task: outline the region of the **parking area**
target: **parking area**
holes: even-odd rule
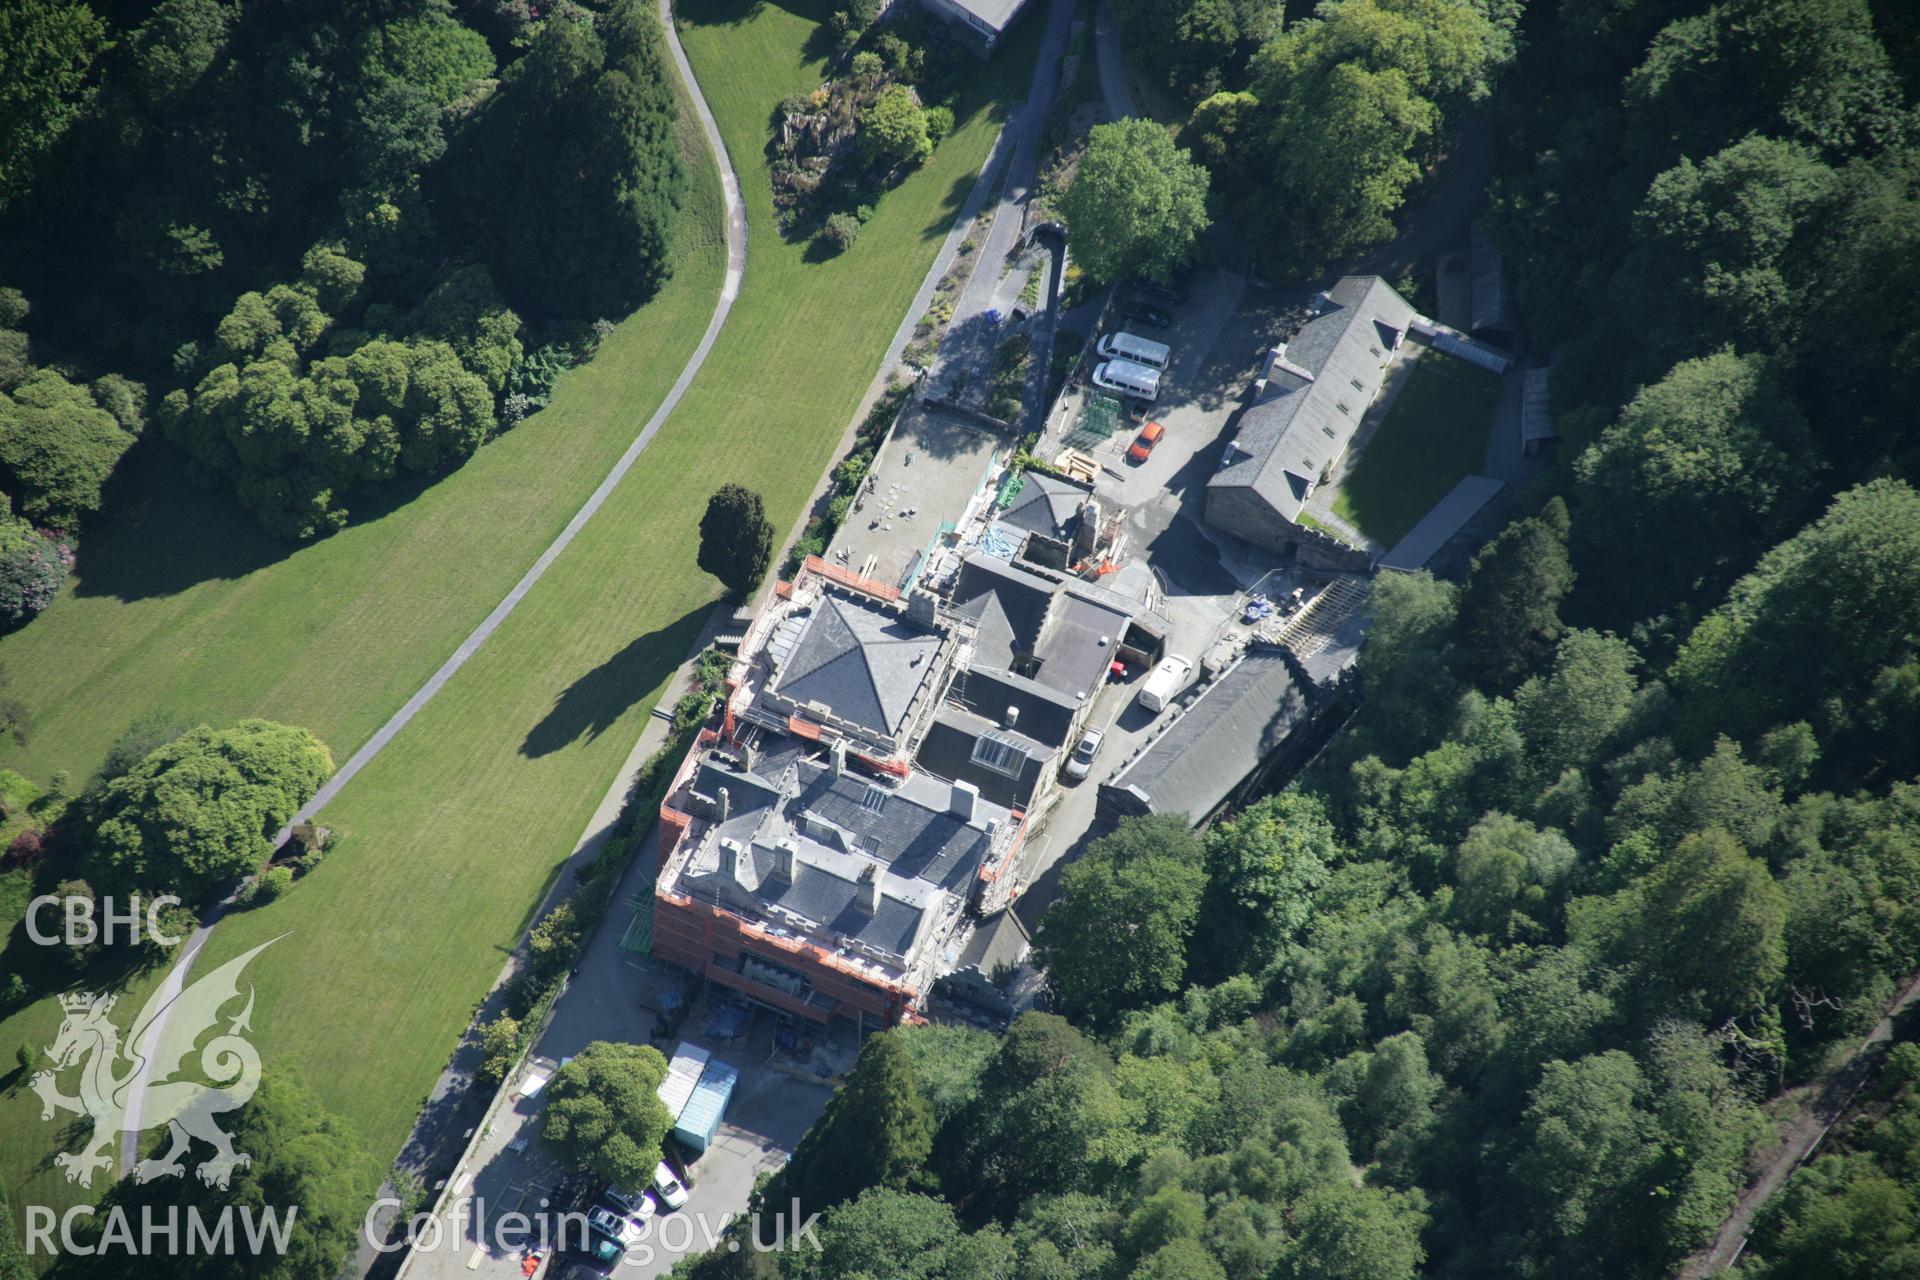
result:
[[[1121,298],[1106,331],[1121,326],[1174,348],[1157,400],[1137,414],[1123,414],[1118,430],[1103,441],[1090,441],[1080,426],[1085,389],[1070,391],[1051,415],[1037,453],[1051,460],[1070,447],[1095,460],[1095,492],[1104,502],[1126,509],[1129,552],[1146,560],[1160,588],[1161,611],[1171,625],[1167,651],[1199,664],[1228,630],[1245,589],[1259,583],[1273,589],[1278,558],[1215,534],[1202,524],[1207,480],[1214,471],[1247,387],[1268,347],[1308,298],[1250,290],[1243,279],[1224,272],[1197,273],[1183,303],[1150,300],[1171,322],[1162,330],[1123,320],[1129,301]],[[1105,737],[1088,779],[1066,786],[1029,843],[1017,912],[1030,930],[1057,893],[1059,871],[1090,841],[1099,784],[1145,740],[1159,719],[1135,701],[1144,673],[1130,673],[1130,679],[1104,687],[1089,724],[1105,728]],[[1159,422],[1165,431],[1144,462],[1129,461],[1126,451],[1145,421]]]
[[[743,1211],[756,1177],[781,1165],[832,1094],[811,1066],[779,1048],[774,1015],[761,1010],[736,1035],[723,1039],[703,1034],[709,1022],[702,995],[689,976],[636,950],[635,914],[652,909],[653,857],[645,852],[634,859],[604,920],[590,941],[545,1031],[485,1120],[466,1159],[455,1169],[435,1222],[416,1233],[420,1241],[399,1272],[401,1280],[522,1280],[526,1275],[526,1245],[539,1230],[540,1216],[580,1210],[579,1193],[598,1189],[566,1184],[565,1171],[538,1135],[545,1081],[566,1060],[595,1040],[646,1043],[669,1022],[680,1021],[670,1037],[652,1041],[670,1056],[679,1039],[698,1045],[741,1072],[712,1145],[684,1167],[689,1200],[681,1210],[652,1219],[648,1233],[610,1274],[642,1280],[667,1274],[680,1257],[706,1250],[733,1216]],[[541,1257],[539,1275],[581,1271],[584,1258],[550,1252]],[[508,1215],[521,1215],[534,1225],[519,1229]]]

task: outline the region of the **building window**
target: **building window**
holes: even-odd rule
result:
[[[864,810],[876,814],[881,814],[884,810],[888,794],[884,788],[869,784],[861,796],[861,804]]]
[[[987,730],[976,739],[971,754],[972,761],[1006,777],[1018,778],[1027,759],[1026,751],[1019,743],[994,730]]]
[[[1351,379],[1351,384],[1356,391],[1364,392],[1364,384],[1357,378]]]
[[[1323,432],[1331,439],[1337,439],[1337,433],[1329,426],[1323,426]]]
[[[1344,415],[1350,416],[1351,412],[1350,406],[1344,401],[1339,401],[1337,405],[1338,410]]]

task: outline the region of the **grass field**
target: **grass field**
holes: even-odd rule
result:
[[[33,718],[28,747],[7,742],[0,762],[42,782],[65,769],[79,786],[128,722],[156,706],[217,724],[256,714],[314,729],[342,761],[412,693],[507,591],[578,508],[653,412],[699,340],[714,307],[725,259],[719,174],[689,108],[680,131],[693,182],[676,241],[674,276],[659,294],[604,341],[594,361],[562,377],[551,405],[431,485],[390,495],[383,509],[361,511],[348,530],[298,548],[269,539],[224,493],[206,493],[189,485],[174,454],[156,449],[115,482],[106,519],[86,537],[74,579],[53,606],[23,629],[0,640],[0,663]],[[0,1020],[0,1173],[12,1202],[63,1205],[84,1197],[44,1165],[58,1135],[39,1119],[39,1101],[6,1072],[22,1039],[44,1045],[60,1021],[53,1000],[43,1000]],[[152,972],[120,1000],[124,1009],[161,978]],[[10,872],[0,899],[11,900],[26,877]]]
[[[816,24],[828,7],[764,5],[740,20],[711,21],[740,6],[719,1],[684,5],[683,38],[736,161],[752,223],[746,287],[705,369],[633,473],[492,639],[325,813],[343,840],[322,866],[278,904],[221,923],[198,965],[208,968],[267,938],[287,934],[250,969],[259,991],[254,1036],[270,1061],[298,1060],[308,1081],[359,1129],[382,1160],[396,1150],[469,1016],[637,735],[643,717],[692,641],[715,585],[693,565],[698,515],[709,492],[729,479],[760,489],[777,528],[789,527],[814,486],[992,142],[1002,106],[1028,81],[1036,24],[973,80],[955,132],[921,171],[888,195],[852,250],[823,262],[774,233],[764,152],[771,110],[782,96],[818,83]],[[334,738],[340,757],[366,730]]]
[[[1478,472],[1483,464],[1488,433],[1502,387],[1498,375],[1431,352],[1419,360],[1333,501],[1332,510],[1385,548],[1397,542],[1464,476]]]

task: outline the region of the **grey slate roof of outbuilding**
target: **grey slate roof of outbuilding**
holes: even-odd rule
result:
[[[1471,329],[1476,333],[1484,331],[1499,333],[1509,332],[1515,328],[1513,301],[1505,272],[1502,254],[1481,220],[1476,219],[1470,225],[1470,255],[1472,274]]]
[[[1003,32],[1029,0],[948,0],[954,7],[974,16],[997,33]]]
[[[1296,521],[1321,471],[1343,453],[1380,387],[1393,351],[1417,313],[1379,276],[1351,276],[1341,279],[1328,294],[1327,305],[1286,343],[1283,355],[1270,359],[1261,396],[1242,412],[1238,430],[1209,486],[1251,488],[1284,518]]]
[[[798,703],[822,703],[843,719],[889,737],[898,732],[915,696],[933,668],[942,637],[913,624],[901,616],[832,591],[824,592],[776,679],[775,689]]]
[[[974,967],[990,978],[997,968],[1017,966],[1025,959],[1030,949],[1030,937],[1012,910],[1002,910],[981,923],[973,932],[961,954],[958,968]]]
[[[1134,787],[1144,794],[1153,813],[1184,813],[1197,822],[1213,812],[1311,713],[1305,697],[1279,648],[1256,645],[1184,710],[1154,743],[1109,784],[1119,788]]]

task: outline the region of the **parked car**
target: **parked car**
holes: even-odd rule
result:
[[[668,1164],[663,1161],[657,1165],[652,1186],[662,1203],[668,1211],[677,1210],[686,1204],[689,1194],[685,1187]]]
[[[1087,777],[1103,740],[1103,731],[1095,727],[1085,733],[1069,758],[1064,768],[1065,775],[1070,779],[1078,781]]]
[[[616,1263],[645,1233],[643,1226],[605,1206],[595,1206],[589,1213],[587,1218],[589,1253],[603,1263]]]
[[[1172,321],[1170,314],[1161,307],[1137,301],[1123,313],[1124,322],[1161,330],[1170,328]]]
[[[609,1185],[602,1193],[601,1204],[635,1222],[645,1222],[657,1213],[659,1205],[652,1193],[645,1190],[632,1193],[623,1192]]]
[[[1177,305],[1183,303],[1188,299],[1184,286],[1176,280],[1172,283],[1164,282],[1145,276],[1134,277],[1130,284],[1136,296]]]
[[[1128,449],[1127,456],[1133,463],[1144,463],[1164,434],[1164,427],[1159,422],[1149,421]]]

